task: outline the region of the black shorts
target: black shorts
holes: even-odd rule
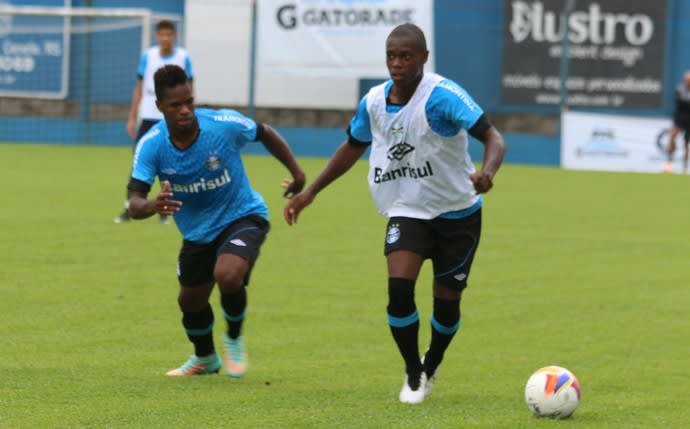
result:
[[[690,128],[690,118],[686,115],[680,115],[676,113],[673,117],[673,122],[675,127],[680,128],[680,129],[687,132]]]
[[[481,232],[481,209],[469,216],[459,219],[437,219],[426,220],[401,217],[390,218],[388,223],[384,251],[385,255],[397,250],[406,250],[414,252],[432,260],[434,276],[438,282],[451,289],[460,291],[466,288],[472,262],[479,243]]]
[[[214,270],[217,256],[224,253],[229,253],[237,255],[249,261],[250,267],[244,280],[245,285],[248,284],[251,271],[259,255],[260,248],[263,243],[270,228],[269,222],[260,216],[250,215],[234,222],[227,227],[223,231],[214,241],[204,244],[184,240],[178,258],[177,272],[179,283],[183,286],[196,286],[215,281],[214,276]]]

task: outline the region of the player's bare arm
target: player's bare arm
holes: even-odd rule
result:
[[[259,139],[267,150],[286,167],[292,176],[292,180],[288,179],[284,180],[282,185],[285,190],[283,195],[287,198],[290,198],[300,192],[304,187],[306,180],[306,176],[304,172],[297,162],[287,143],[281,135],[274,129],[270,125],[262,124],[262,134]]]
[[[164,181],[161,190],[155,199],[148,199],[146,193],[133,191],[130,192],[129,203],[129,215],[134,219],[145,219],[155,214],[166,215],[170,216],[179,211],[182,205],[181,201],[171,199],[173,194],[170,190],[170,181]]]
[[[493,187],[493,179],[502,163],[505,151],[505,144],[502,135],[494,126],[490,126],[485,129],[481,135],[476,136],[480,142],[484,143],[484,161],[480,170],[472,174],[471,179],[477,193],[486,193]]]
[[[296,195],[289,201],[284,210],[284,218],[289,225],[296,224],[300,212],[313,201],[316,195],[327,186],[350,169],[366,150],[368,146],[360,145],[356,145],[347,141],[340,146],[324,169],[309,187],[302,192]]]

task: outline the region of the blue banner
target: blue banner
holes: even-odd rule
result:
[[[15,14],[16,15],[0,15],[0,96],[54,98],[65,98],[68,90],[69,19],[61,16],[51,16],[39,15],[35,16]]]

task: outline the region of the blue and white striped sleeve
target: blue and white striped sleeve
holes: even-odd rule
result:
[[[438,120],[450,122],[459,129],[469,130],[484,113],[480,106],[475,102],[465,89],[456,83],[450,80],[443,80],[432,92],[426,106],[427,114],[434,129],[434,123]]]
[[[138,68],[137,75],[139,79],[143,79],[146,70],[148,57],[147,52],[146,52],[141,56]]]
[[[187,75],[190,80],[193,80],[194,76],[191,59],[188,53],[185,58],[185,61],[184,68]]]
[[[369,115],[367,109],[367,95],[361,100],[357,109],[351,121],[348,129],[349,141],[352,143],[362,145],[370,145],[373,139],[371,131],[371,127]]]
[[[155,139],[158,134],[154,134],[154,135],[147,133],[139,140],[136,146],[133,160],[133,164],[131,177],[135,179],[146,183],[150,185],[154,183],[157,172],[156,169],[156,149],[157,145]]]

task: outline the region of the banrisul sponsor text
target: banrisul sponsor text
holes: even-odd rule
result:
[[[207,180],[203,178],[196,182],[189,184],[179,184],[175,183],[171,184],[171,191],[185,193],[198,193],[213,190],[223,186],[231,182],[231,178],[227,168],[218,176]]]
[[[402,166],[385,172],[381,168],[377,167],[374,168],[374,183],[380,183],[392,181],[404,178],[423,179],[421,178],[429,177],[434,175],[430,161],[426,161],[422,167],[415,167],[408,163],[406,166]]]

